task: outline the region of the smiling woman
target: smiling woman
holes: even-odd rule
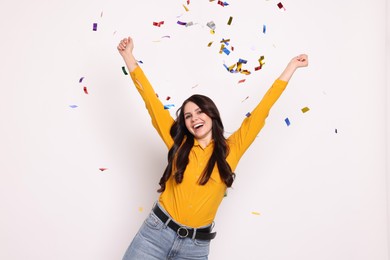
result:
[[[133,55],[133,39],[129,37],[121,40],[117,48],[127,66],[134,83],[142,97],[152,119],[152,123],[169,150],[168,155],[168,164],[160,180],[159,199],[127,250],[123,259],[171,259],[174,255],[176,259],[208,259],[210,241],[217,235],[212,230],[215,215],[227,189],[232,186],[235,176],[234,172],[241,157],[254,140],[263,126],[271,108],[285,89],[288,81],[292,76],[297,68],[308,66],[308,60],[306,55],[301,55],[294,57],[257,106],[252,112],[250,117],[246,118],[239,129],[226,139],[224,135],[224,129],[220,114],[214,102],[208,97],[201,95],[194,95],[185,100],[177,112],[177,118],[174,120],[155,94],[152,87]]]

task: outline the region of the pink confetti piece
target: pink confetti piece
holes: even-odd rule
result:
[[[241,79],[243,80],[239,80],[238,83],[241,84],[239,83],[243,83],[247,80],[245,79]]]
[[[83,89],[85,94],[88,94],[88,91],[86,86],[85,85]]]
[[[104,171],[108,170],[108,168],[99,168],[100,171]]]
[[[190,0],[187,0],[187,5],[191,4],[190,3]]]

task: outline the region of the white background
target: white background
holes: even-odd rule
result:
[[[292,57],[306,52],[310,59],[309,67],[297,71],[285,92],[272,110],[265,127],[240,162],[234,187],[222,203],[216,218],[217,238],[212,241],[210,259],[382,260],[389,259],[388,221],[389,154],[385,152],[390,146],[386,130],[389,126],[390,97],[386,87],[389,81],[389,20],[390,8],[385,0],[343,1],[282,1],[286,11],[278,10],[277,1],[231,0],[226,7],[205,0],[191,1],[188,13],[182,6],[187,1],[57,1],[2,1],[0,5],[1,14],[0,83],[0,259],[79,260],[95,260],[120,259],[157,197],[158,181],[166,164],[167,150],[153,128],[143,103],[129,77],[124,75],[121,68],[124,64],[116,49],[119,40],[130,35],[135,39],[135,54],[164,104],[174,104],[172,115],[188,95],[199,93],[210,96],[219,108],[228,134],[238,128],[246,113],[252,109]],[[233,65],[240,57],[249,61],[244,67],[252,72],[250,76],[229,73],[222,65]],[[228,39],[235,50],[228,55],[219,53],[221,38]],[[266,57],[263,70],[254,71],[262,54]],[[212,35],[206,24],[210,21],[216,22],[216,33]],[[188,28],[177,24],[177,20],[196,23]],[[151,23],[165,21],[160,28]],[[301,108],[308,106],[310,112],[302,113]],[[288,127],[284,121],[287,116],[292,124]],[[98,24],[97,32],[92,30],[93,22]],[[231,26],[226,24],[231,15],[233,19]],[[262,33],[264,23],[268,29]],[[89,95],[83,92],[86,85]]]

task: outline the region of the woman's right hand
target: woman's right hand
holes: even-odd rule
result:
[[[131,56],[133,51],[134,47],[133,39],[131,37],[127,37],[127,38],[122,39],[118,45],[117,48],[119,52],[122,57],[129,56]]]

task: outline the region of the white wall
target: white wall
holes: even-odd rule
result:
[[[95,260],[120,259],[157,197],[158,180],[166,163],[166,150],[151,125],[143,104],[130,79],[122,74],[123,63],[116,50],[117,41],[128,35],[134,36],[136,44],[135,53],[160,97],[172,96],[166,103],[174,103],[178,107],[186,97],[197,92],[211,96],[220,108],[227,132],[233,132],[291,58],[304,51],[310,55],[310,67],[298,71],[271,113],[266,126],[240,163],[235,184],[222,204],[216,219],[217,239],[212,242],[210,259],[384,260],[389,259],[388,222],[387,212],[389,175],[386,179],[386,126],[389,121],[389,109],[386,105],[390,98],[386,88],[390,73],[386,65],[389,55],[386,39],[386,8],[389,16],[389,7],[384,0],[368,1],[282,1],[287,11],[281,12],[277,7],[278,1],[228,1],[230,6],[222,7],[215,2],[192,0],[187,14],[182,6],[187,1],[44,1],[1,1],[0,96],[0,208],[0,259],[18,259]],[[228,74],[222,64],[232,65],[239,58],[247,59],[250,76]],[[236,50],[229,55],[218,54],[221,38],[230,38]],[[253,71],[260,55],[265,55],[266,63],[262,71]],[[211,35],[206,25],[211,19],[217,24],[216,35]],[[187,28],[176,24],[177,19],[199,23]],[[166,21],[161,28],[152,26],[152,21]],[[98,22],[98,31],[92,31],[93,22]],[[309,106],[310,111],[304,114],[299,109]],[[287,116],[291,122],[290,128],[283,122]],[[266,34],[262,33],[262,24],[268,25]],[[89,89],[89,95],[83,94],[84,85]],[[226,24],[231,15],[233,19],[231,27]],[[99,167],[107,167],[108,171],[100,172]],[[236,83],[243,78],[248,79],[242,84]],[[160,38],[170,34],[170,39]]]

